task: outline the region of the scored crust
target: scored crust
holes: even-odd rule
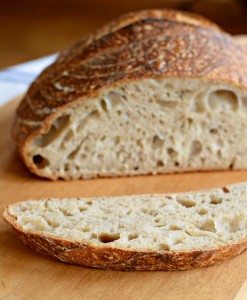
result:
[[[169,10],[150,10],[127,14],[104,26],[94,33],[87,36],[69,49],[62,52],[54,64],[44,70],[31,86],[18,108],[15,122],[13,128],[13,134],[22,157],[27,166],[35,173],[42,176],[41,171],[33,167],[33,163],[27,152],[27,146],[38,135],[46,132],[58,115],[68,108],[73,106],[84,99],[96,96],[104,89],[126,82],[131,82],[149,78],[191,78],[204,79],[231,84],[247,90],[247,61],[245,48],[234,41],[232,37],[220,30],[217,26],[203,18],[190,14]]]

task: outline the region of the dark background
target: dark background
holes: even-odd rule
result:
[[[220,25],[224,29],[233,34],[247,34],[247,0],[190,0],[175,0],[171,1],[161,0],[84,0],[0,0],[0,68],[56,52],[70,45],[80,37],[123,13],[134,10],[150,8],[174,8],[197,12],[209,18]]]

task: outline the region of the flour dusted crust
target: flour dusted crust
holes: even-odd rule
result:
[[[120,171],[112,172],[102,172],[76,175],[66,174],[59,174],[54,171],[47,172],[35,164],[29,147],[38,136],[46,134],[56,120],[70,109],[75,110],[78,105],[83,106],[88,99],[95,99],[103,93],[119,90],[123,85],[125,89],[130,84],[141,83],[148,79],[163,80],[181,80],[185,79],[198,80],[202,85],[213,84],[241,93],[245,100],[247,88],[247,62],[246,53],[243,47],[234,41],[232,37],[204,18],[181,12],[169,10],[151,10],[127,14],[104,26],[93,34],[88,35],[69,49],[62,52],[54,64],[44,70],[28,90],[17,111],[13,132],[19,151],[25,163],[32,172],[38,175],[52,179],[62,178],[69,179],[105,176],[134,175],[139,173],[131,170],[124,173]],[[226,169],[225,164],[223,167],[217,166],[182,167],[140,171],[141,174],[150,173],[160,173],[201,169]],[[239,164],[234,168],[240,168]]]
[[[68,263],[105,269],[126,271],[133,270],[186,270],[218,264],[245,251],[247,247],[247,232],[246,197],[247,183],[241,183],[222,188],[188,193],[160,195],[145,195],[75,199],[62,199],[30,200],[9,205],[5,210],[3,216],[25,245],[43,254],[51,256]]]

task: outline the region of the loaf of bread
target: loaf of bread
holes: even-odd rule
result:
[[[119,176],[205,170],[247,169],[247,53],[244,46],[237,42],[229,35],[210,22],[200,17],[177,11],[163,10],[148,10],[125,15],[87,36],[69,49],[61,53],[55,62],[42,73],[31,86],[18,108],[13,133],[20,153],[27,167],[37,175],[55,180],[60,178],[65,179],[92,178],[99,176]]]
[[[247,182],[222,188],[205,191],[178,194],[156,195],[144,195],[79,199],[58,199],[32,200],[9,205],[4,212],[4,218],[12,227],[24,244],[41,253],[51,256],[68,263],[105,269],[118,270],[182,270],[208,266],[216,264],[242,253],[247,247]]]

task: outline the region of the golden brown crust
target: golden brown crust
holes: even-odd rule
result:
[[[27,146],[34,137],[46,131],[57,116],[69,106],[74,105],[84,99],[97,95],[102,89],[106,89],[122,83],[141,80],[147,78],[163,78],[167,77],[178,78],[198,78],[227,83],[247,89],[247,65],[246,52],[243,47],[234,41],[232,37],[222,31],[214,24],[204,19],[190,14],[169,10],[152,10],[128,14],[106,25],[94,33],[87,36],[69,49],[61,53],[56,62],[46,69],[41,74],[31,86],[18,109],[13,131],[19,150],[27,166],[36,174],[40,175],[27,154]]]
[[[82,243],[67,240],[63,240],[35,233],[27,233],[21,230],[16,223],[14,218],[9,214],[7,206],[3,215],[5,220],[12,228],[23,243],[32,249],[42,254],[56,258],[64,262],[72,264],[109,270],[128,271],[163,271],[186,270],[197,268],[205,267],[218,264],[230,258],[237,256],[247,249],[247,239],[238,243],[228,244],[224,246],[213,249],[186,251],[155,251],[129,250],[114,248],[109,246],[97,247],[86,243]]]

